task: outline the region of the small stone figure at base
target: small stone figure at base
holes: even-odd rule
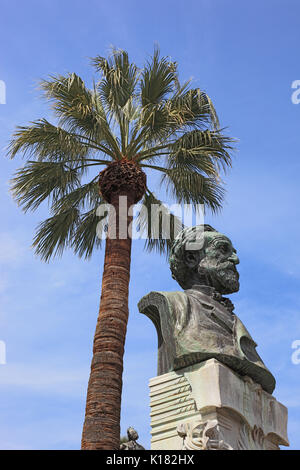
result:
[[[129,427],[127,430],[128,441],[121,444],[120,446],[120,450],[145,450],[144,447],[137,443],[137,440],[139,437],[137,432],[133,427]]]

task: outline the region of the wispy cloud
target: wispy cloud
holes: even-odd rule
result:
[[[64,395],[70,397],[75,397],[80,398],[87,385],[88,372],[86,368],[79,367],[75,369],[70,369],[70,367],[53,366],[49,367],[49,363],[13,363],[9,362],[5,365],[1,366],[0,385],[3,391],[4,387],[31,390],[35,392],[44,393],[51,395]]]

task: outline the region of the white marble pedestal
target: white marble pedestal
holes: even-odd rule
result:
[[[226,366],[213,358],[202,363],[152,378],[150,382],[150,396],[152,437],[151,444],[151,449],[160,450],[219,450],[223,449],[232,450],[271,450],[279,449],[279,445],[288,446],[287,427],[287,408],[266,392],[249,378],[239,376]]]

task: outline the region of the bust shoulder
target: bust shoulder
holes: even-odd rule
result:
[[[188,296],[185,291],[152,291],[142,298],[138,304],[139,311],[147,316],[151,319],[155,326],[159,335],[161,334],[161,327],[171,327],[170,323],[172,320],[173,314],[182,313],[186,312],[188,305]]]
[[[184,305],[187,303],[187,299],[188,297],[185,291],[151,291],[139,301],[138,306],[140,312],[147,314],[146,310],[149,311],[154,309],[157,310],[163,310],[170,307],[174,304],[178,302]]]

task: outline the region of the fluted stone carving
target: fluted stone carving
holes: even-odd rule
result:
[[[210,360],[159,376],[150,380],[150,395],[152,438],[151,449],[204,450],[244,450],[248,449],[257,450],[279,449],[279,445],[289,445],[287,434],[287,409],[272,396],[263,390],[261,386],[253,382],[251,378],[239,376],[226,366],[215,359]]]

